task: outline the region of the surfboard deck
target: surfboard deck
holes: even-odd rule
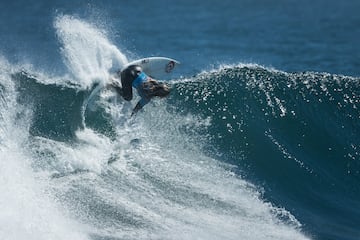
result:
[[[137,65],[141,66],[144,72],[151,77],[160,80],[169,80],[169,78],[173,72],[176,66],[180,64],[180,62],[174,59],[166,57],[146,57],[148,58],[144,58],[133,61],[125,65],[122,70],[131,65]]]

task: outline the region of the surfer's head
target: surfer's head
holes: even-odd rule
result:
[[[145,82],[144,81],[142,88],[142,92],[144,93],[145,97],[149,99],[153,97],[158,97],[163,98],[169,95],[171,90],[169,86],[166,84],[158,82],[154,80],[149,80]]]
[[[131,65],[127,67],[123,70],[119,70],[117,73],[117,76],[123,79],[133,79],[137,77],[137,76],[141,74],[142,70],[142,68],[140,66],[136,65]]]

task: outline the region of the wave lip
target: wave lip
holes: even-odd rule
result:
[[[55,19],[54,26],[59,40],[63,45],[61,49],[64,61],[69,70],[80,84],[85,88],[90,88],[94,82],[98,82],[103,83],[109,79],[109,72],[119,69],[128,62],[126,56],[115,47],[106,37],[106,33],[100,30],[96,27],[80,19],[67,15],[60,15]]]

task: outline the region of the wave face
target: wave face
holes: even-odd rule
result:
[[[90,99],[96,86],[104,84],[111,71],[127,63],[127,57],[109,41],[105,33],[94,26],[80,19],[65,15],[56,17],[54,25],[68,74],[54,77],[47,73],[10,64],[4,58],[0,62],[0,159],[1,190],[0,239],[311,239],[356,239],[360,234],[357,227],[360,205],[359,164],[359,78],[313,72],[295,73],[282,72],[255,65],[239,65],[225,66],[190,77],[171,80],[172,94],[168,99],[154,101],[134,118],[129,118],[133,104],[122,100],[109,90],[103,90]]]
[[[264,187],[265,191],[264,197],[288,209],[294,209],[293,214],[307,224],[306,229],[317,232],[326,239],[355,239],[360,234],[357,230],[359,211],[355,210],[359,205],[359,189],[360,165],[359,161],[360,97],[359,78],[355,78],[324,73],[305,72],[301,73],[288,73],[267,69],[260,66],[243,65],[241,66],[227,66],[213,72],[207,72],[197,76],[189,82],[180,84],[177,88],[181,97],[185,96],[185,101],[177,98],[173,103],[177,109],[211,119],[207,131],[209,143],[205,148],[221,159],[238,166],[240,174]]]

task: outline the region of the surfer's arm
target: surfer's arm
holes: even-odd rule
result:
[[[115,79],[112,79],[111,83],[107,84],[106,87],[106,88],[110,89],[108,88],[111,88],[115,89],[117,93],[121,96],[123,96],[123,90],[120,84],[120,82]]]
[[[149,102],[150,102],[150,99],[142,98],[137,104],[133,110],[131,116],[133,116],[135,114],[141,109]]]
[[[123,79],[121,79],[122,87],[122,96],[125,100],[129,101],[132,100],[133,97],[132,82],[128,81],[123,81]]]

